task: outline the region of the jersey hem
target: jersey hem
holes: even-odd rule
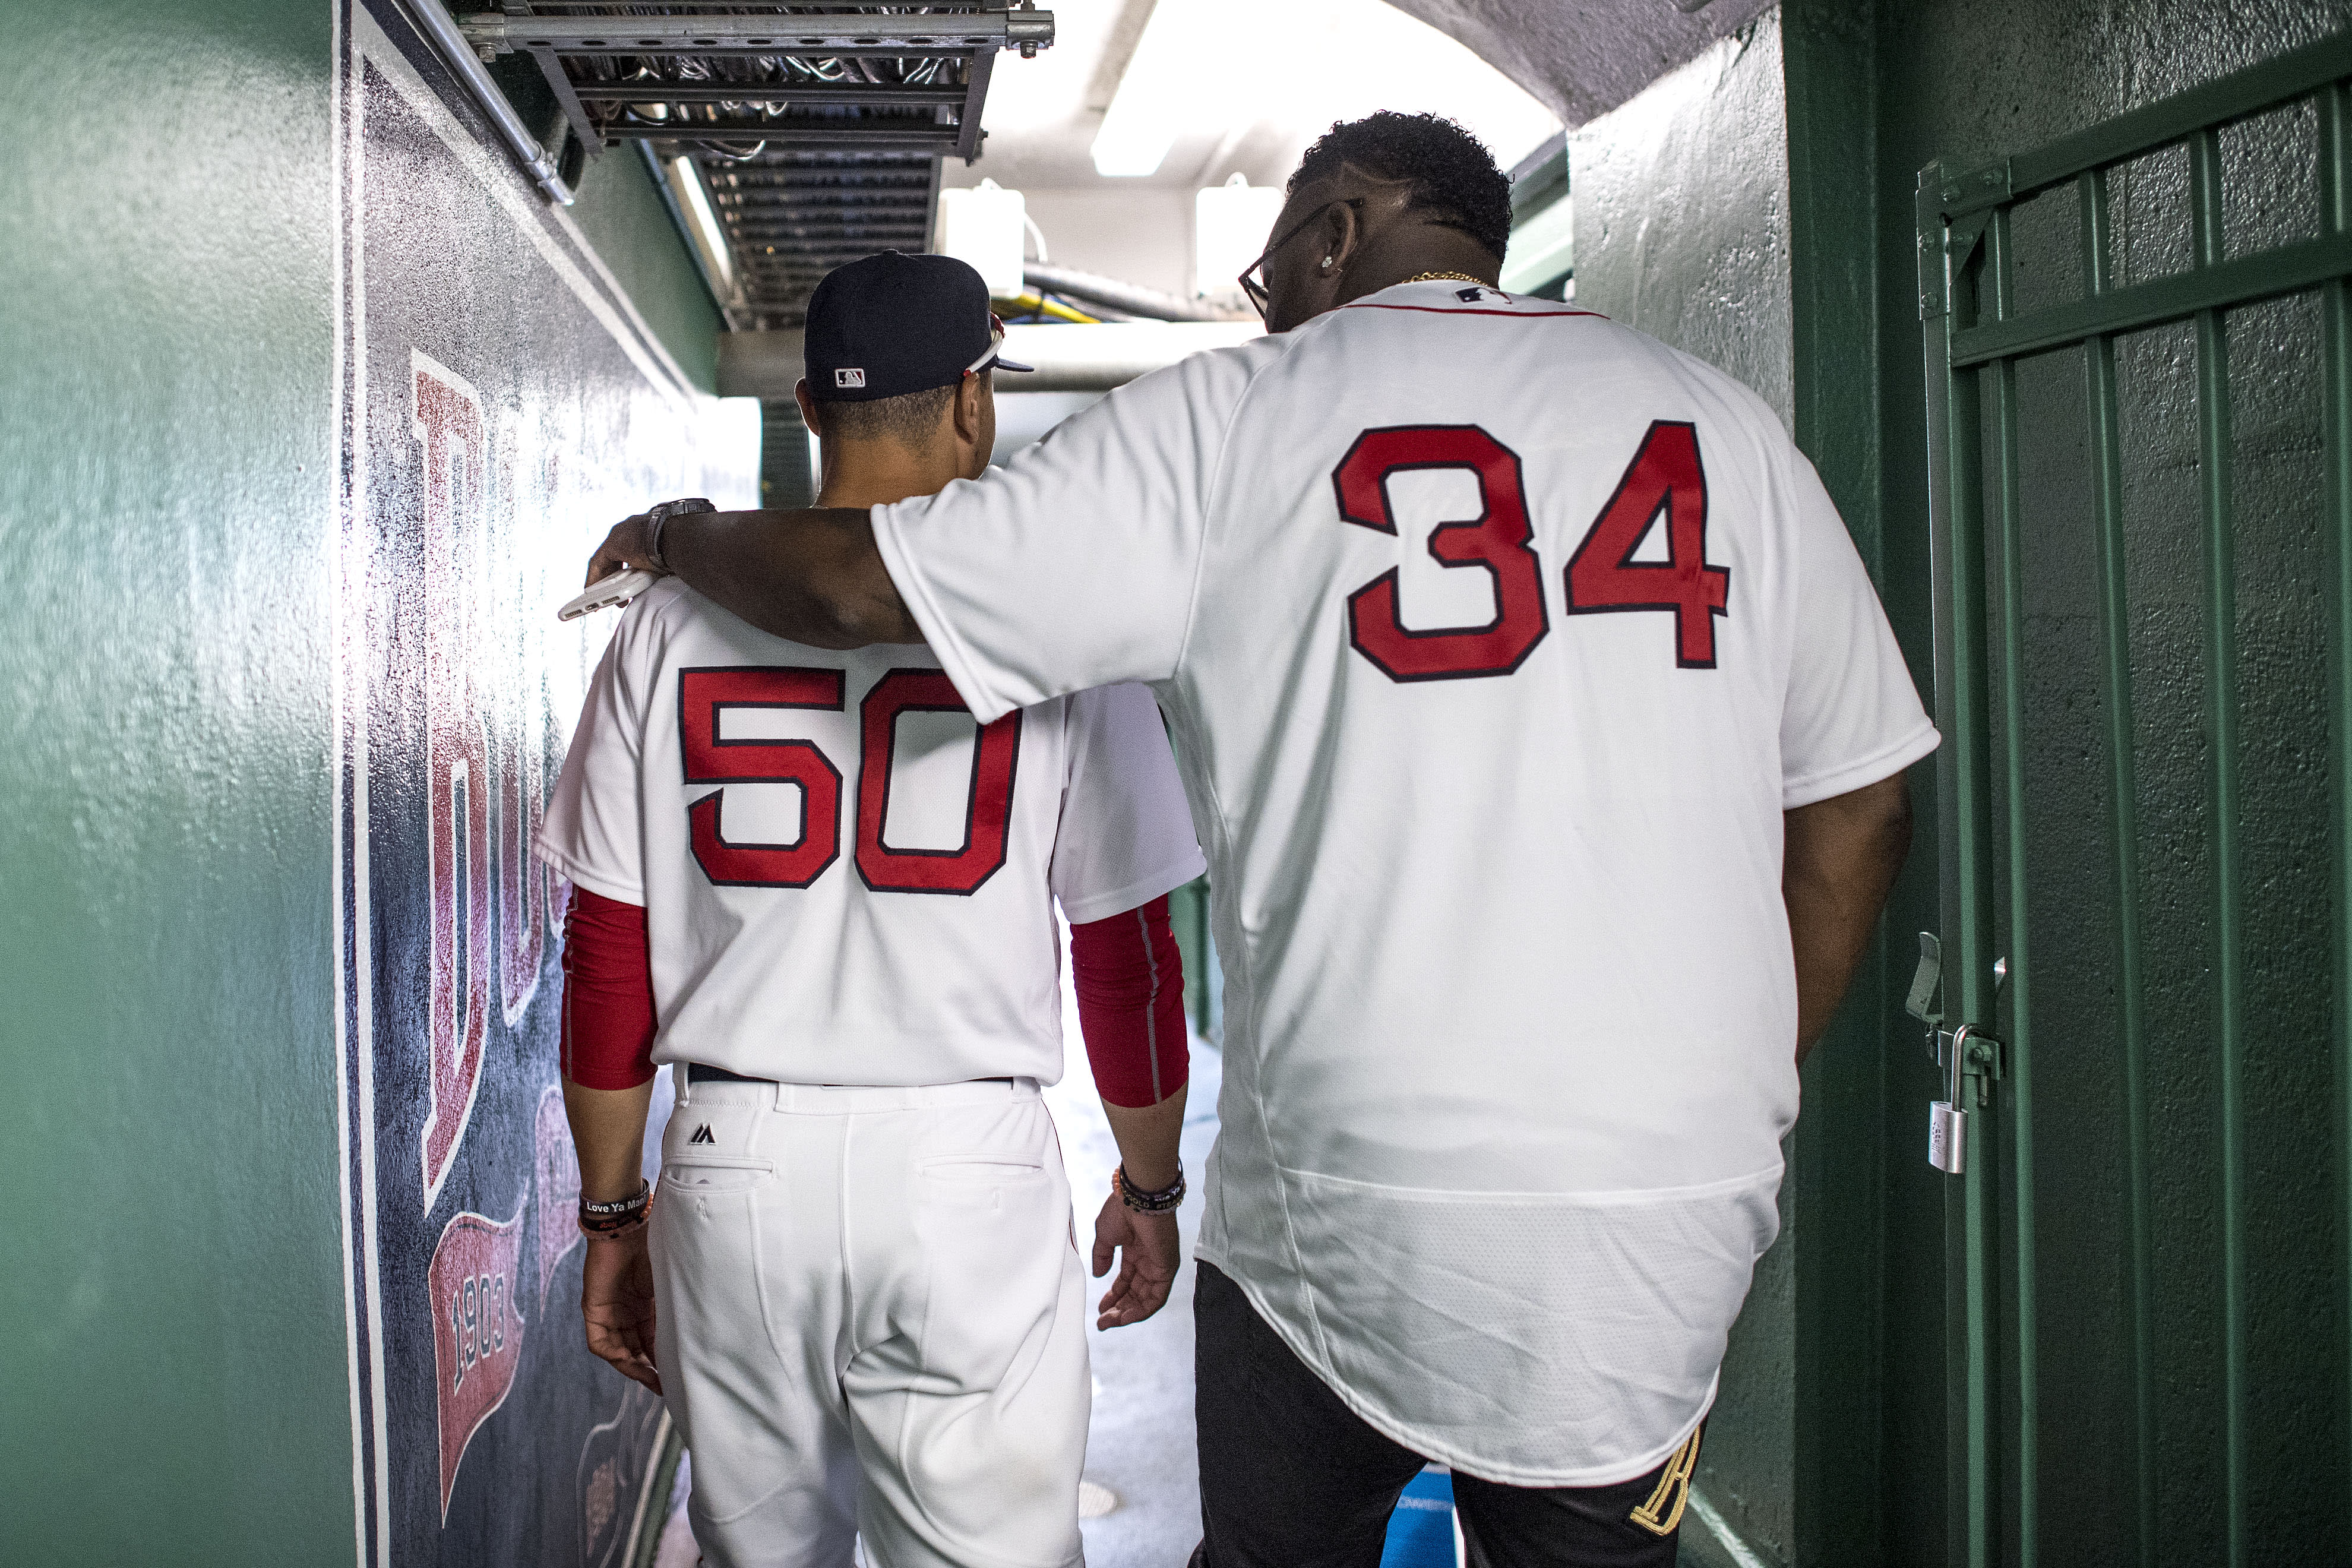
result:
[[[1823,773],[1811,773],[1783,784],[1783,810],[1790,810],[1828,799],[1888,778],[1937,750],[1942,738],[1931,721],[1923,721],[1921,727],[1880,751]]]
[[[1076,900],[1060,899],[1065,918],[1072,924],[1082,924],[1124,913],[1185,885],[1207,872],[1205,858],[1196,849],[1192,854],[1115,890]]]
[[[1426,1458],[1485,1480],[1522,1488],[1588,1488],[1619,1484],[1650,1474],[1681,1446],[1709,1415],[1719,1386],[1720,1367],[1709,1383],[1697,1411],[1671,1439],[1635,1458],[1595,1466],[1556,1468],[1495,1463],[1459,1445],[1432,1438],[1374,1405],[1334,1375],[1323,1359],[1311,1352],[1291,1327],[1269,1309],[1256,1286],[1234,1272],[1220,1250],[1196,1242],[1194,1258],[1214,1264],[1242,1290],[1255,1314],[1354,1415],[1385,1436]]]
[[[585,867],[566,852],[551,845],[543,837],[534,843],[534,852],[538,858],[573,883],[603,897],[643,908],[647,900],[642,889],[605,878]]]
[[[925,640],[977,721],[984,727],[1024,705],[1003,698],[979,678],[975,660],[958,637],[904,546],[895,515],[898,503],[869,509],[870,528],[887,572],[925,636]]]
[[[1769,1184],[1777,1185],[1786,1176],[1785,1161],[1776,1160],[1771,1165],[1708,1181],[1653,1188],[1593,1188],[1565,1191],[1454,1190],[1377,1183],[1276,1164],[1276,1169],[1285,1178],[1299,1178],[1375,1193],[1405,1194],[1439,1200],[1465,1200],[1501,1205],[1571,1205],[1590,1208],[1639,1207],[1733,1194]]]

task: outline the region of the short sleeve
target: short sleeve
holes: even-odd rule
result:
[[[1933,752],[1940,739],[1926,712],[1871,582],[1839,515],[1809,461],[1792,453],[1790,485],[1797,544],[1794,646],[1780,728],[1784,810],[1846,794],[1890,776]]]
[[[537,839],[538,857],[573,882],[606,898],[644,906],[639,764],[643,730],[642,708],[626,668],[631,626],[625,618],[599,663]],[[645,614],[642,602],[625,615],[636,617]]]
[[[1052,888],[1070,922],[1079,924],[1122,913],[1195,879],[1206,869],[1158,707],[1144,687],[1128,684],[1081,692],[1070,698],[1066,715],[1068,770],[1063,809],[1049,874]]]
[[[967,704],[982,723],[1057,696],[1118,682],[1166,680],[1174,673],[1185,644],[1223,434],[1257,370],[1281,351],[1266,340],[1200,354],[1120,388],[977,480],[956,480],[936,494],[873,509],[876,542],[897,588]]]

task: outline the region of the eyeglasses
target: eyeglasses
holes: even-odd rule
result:
[[[1238,276],[1237,281],[1264,321],[1268,313],[1269,293],[1262,276],[1263,267],[1275,254],[1314,226],[1332,204],[1360,209],[1364,198],[1358,197],[1323,204],[1307,218],[1276,240]]]

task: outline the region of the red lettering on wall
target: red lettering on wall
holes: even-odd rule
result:
[[[457,1214],[444,1226],[427,1271],[427,1287],[434,1326],[441,1505],[444,1522],[460,1463],[472,1436],[506,1399],[520,1363],[526,1324],[518,1297],[520,1222],[528,1193],[512,1219],[500,1223],[470,1212]]]
[[[414,433],[422,448],[423,590],[430,942],[427,1110],[422,1131],[423,1203],[428,1213],[452,1164],[479,1085],[491,960],[490,781],[483,693],[478,687],[482,640],[478,605],[488,567],[481,491],[487,468],[483,409],[472,387],[420,354],[413,355]]]

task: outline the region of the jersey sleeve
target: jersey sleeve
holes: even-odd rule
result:
[[[1134,909],[1199,877],[1206,868],[1157,705],[1142,686],[1128,684],[1082,692],[1069,699],[1067,766],[1063,809],[1049,872],[1050,886],[1072,925],[1086,923]]]
[[[1784,809],[1791,809],[1853,791],[1890,776],[1933,752],[1941,738],[1929,721],[1863,563],[1812,466],[1792,452],[1790,483],[1796,536],[1796,605],[1793,653],[1780,731]]]
[[[967,704],[983,724],[1013,710],[1097,686],[1170,679],[1185,646],[1223,435],[1276,339],[1200,354],[1120,388],[977,480],[957,480],[934,495],[873,509],[874,531],[881,555],[902,597]]]
[[[639,770],[644,710],[631,655],[636,644],[635,621],[644,616],[642,604],[630,607],[599,662],[535,845],[540,858],[574,883],[611,900],[644,905]]]

